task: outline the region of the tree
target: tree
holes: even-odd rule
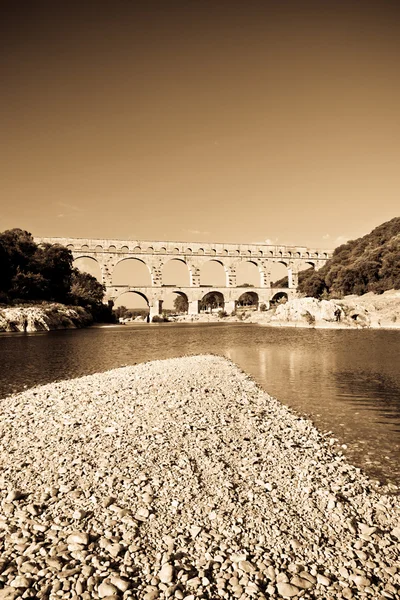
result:
[[[131,312],[123,305],[121,305],[113,310],[116,319],[123,318],[127,318],[125,317],[131,316]]]
[[[304,278],[301,282],[299,280],[298,290],[306,296],[316,297],[320,297],[327,288],[323,275],[319,272],[313,272],[308,277]]]
[[[186,297],[180,294],[179,294],[175,297],[174,302],[174,308],[177,313],[187,313],[188,311],[188,301]]]
[[[55,300],[62,303],[68,302],[72,282],[73,268],[73,257],[71,251],[62,245],[56,244],[44,244],[38,247],[34,257],[35,265],[37,272],[41,273],[47,282],[47,289],[44,298],[48,300]]]
[[[7,230],[0,234],[0,258],[1,262],[0,289],[6,295],[12,297],[18,297],[19,292],[18,281],[22,279],[20,274],[23,273],[35,272],[34,263],[34,258],[37,248],[32,236],[29,232],[16,228],[15,229]],[[14,279],[18,273],[18,279]],[[26,284],[22,284],[24,289]]]
[[[242,306],[251,306],[257,304],[257,298],[255,294],[250,292],[246,292],[240,296],[240,302]]]
[[[82,272],[75,268],[74,270],[73,268],[70,292],[70,301],[74,304],[91,308],[100,307],[103,301],[105,290],[104,286],[94,277],[88,273]]]
[[[19,229],[11,229],[0,234],[0,248],[1,272],[0,289],[9,299],[48,300],[66,302],[70,290],[73,258],[70,250],[60,245],[54,245],[46,244],[38,246],[29,232]]]
[[[215,292],[210,292],[205,295],[199,304],[200,310],[212,310],[216,308],[223,307],[223,303],[224,305],[222,294]]]

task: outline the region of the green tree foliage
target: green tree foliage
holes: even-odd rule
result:
[[[350,294],[362,295],[370,291],[380,293],[390,289],[400,289],[400,217],[396,217],[376,228],[370,233],[356,240],[351,241],[336,248],[331,259],[318,271],[313,271],[302,279],[299,278],[299,291],[308,296],[320,297],[328,293],[332,297],[339,297]]]
[[[177,313],[187,313],[188,309],[188,301],[186,297],[179,294],[175,297],[174,302],[174,308]]]

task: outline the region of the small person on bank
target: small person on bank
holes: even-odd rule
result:
[[[334,313],[337,322],[340,322],[341,318],[341,309],[339,308],[337,308]]]

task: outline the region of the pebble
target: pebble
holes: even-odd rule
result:
[[[67,538],[67,543],[72,545],[74,544],[81,545],[85,546],[89,544],[89,537],[87,533],[81,532],[72,532]]]
[[[118,590],[116,586],[106,581],[103,581],[99,586],[97,591],[100,598],[107,598],[105,597],[116,595],[116,594]]]
[[[277,588],[280,595],[284,597],[292,597],[296,596],[300,593],[300,589],[297,587],[289,583],[284,582],[280,582],[277,584]]]
[[[297,415],[259,389],[252,379],[226,360],[212,355],[153,362],[36,388],[0,401],[0,455],[3,463],[0,479],[0,588],[0,600],[63,598],[78,600],[135,598],[139,600],[208,598],[230,600],[258,600],[299,597],[328,600],[357,598],[399,598],[400,578],[398,573],[400,528],[399,498],[382,486],[378,490],[363,473],[347,463],[309,421]],[[28,465],[40,465],[38,472]]]
[[[165,563],[160,571],[159,570],[158,576],[161,582],[164,583],[168,583],[172,582],[174,574],[174,570],[173,565],[169,564],[170,563]]]
[[[327,577],[323,575],[319,574],[317,576],[317,583],[327,587],[331,585],[331,580]]]

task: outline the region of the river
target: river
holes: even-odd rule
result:
[[[400,332],[379,330],[324,330],[264,327],[251,324],[160,324],[105,327],[31,334],[0,334],[0,397],[36,385],[66,378],[76,377],[134,363],[177,356],[210,353],[221,354],[231,359],[254,378],[268,392],[303,415],[308,415],[321,431],[330,431],[344,446],[343,451],[352,463],[362,468],[374,478],[400,485]]]

